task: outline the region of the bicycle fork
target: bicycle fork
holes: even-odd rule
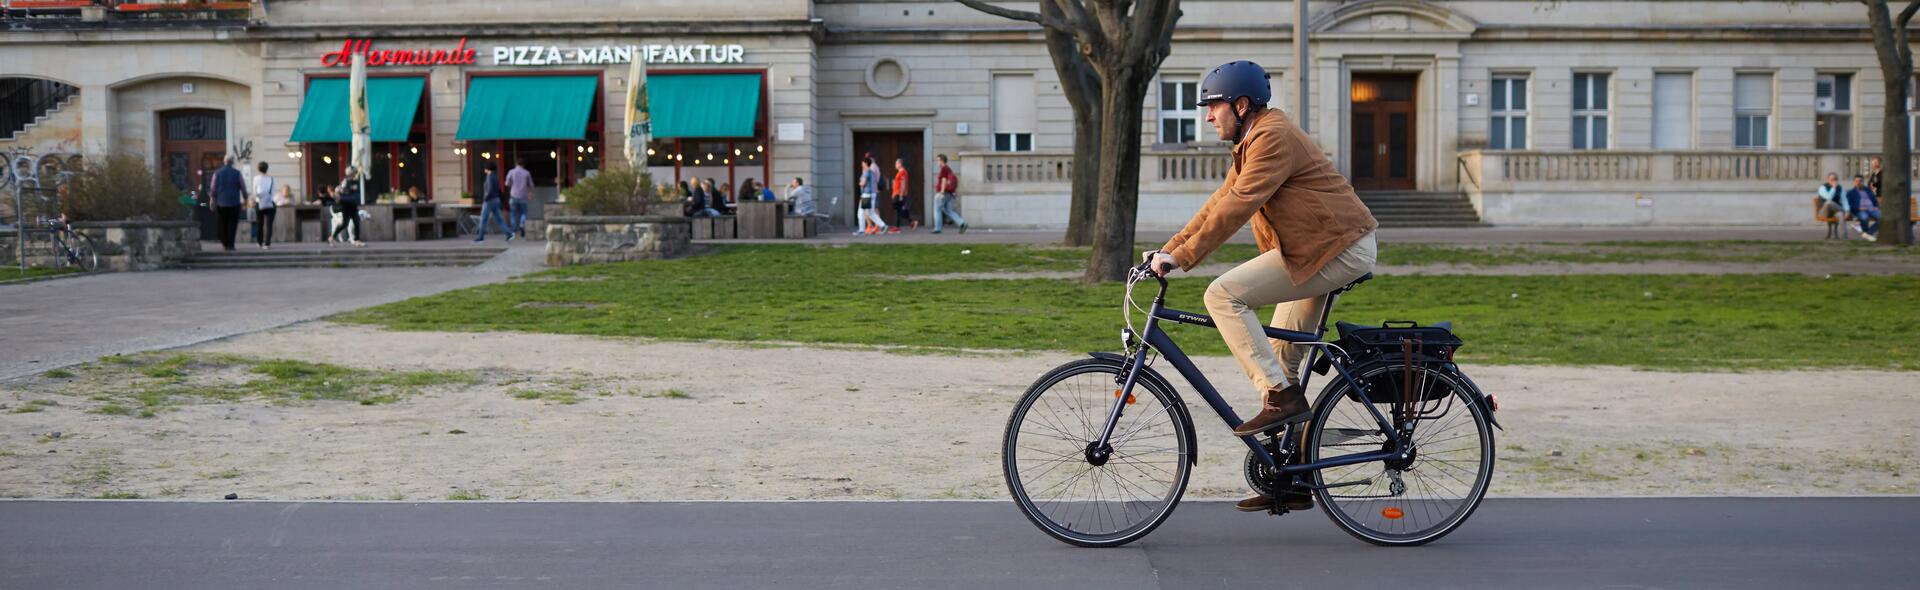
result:
[[[1113,452],[1111,441],[1115,429],[1126,408],[1134,397],[1131,392],[1138,380],[1150,347],[1128,328],[1123,332],[1125,341],[1135,349],[1133,355],[1128,359],[1125,375],[1115,392],[1115,400],[1104,421],[1098,437],[1089,443],[1085,450],[1086,458],[1091,465],[1100,466],[1105,464]],[[1149,332],[1153,331],[1155,319],[1149,318],[1146,328]]]

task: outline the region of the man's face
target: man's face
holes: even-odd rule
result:
[[[1837,175],[1832,175],[1830,174],[1827,178],[1827,183],[1831,185],[1837,185],[1839,184]]]
[[[1856,188],[1861,188],[1863,185],[1863,181],[1861,178],[1857,177],[1853,179],[1853,186]]]
[[[1874,158],[1871,162],[1871,169],[1875,171],[1879,171],[1882,165],[1880,158]]]
[[[1239,118],[1233,108],[1233,102],[1220,101],[1208,104],[1206,120],[1215,127],[1220,140],[1227,141],[1234,141],[1234,133],[1239,125]]]

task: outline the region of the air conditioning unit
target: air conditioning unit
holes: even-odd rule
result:
[[[1817,111],[1832,111],[1835,105],[1833,97],[1820,97],[1815,99],[1815,106]]]

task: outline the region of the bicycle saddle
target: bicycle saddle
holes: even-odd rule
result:
[[[1360,284],[1373,278],[1373,274],[1369,272],[1343,286],[1332,292],[1335,293],[1343,293],[1352,289]]]

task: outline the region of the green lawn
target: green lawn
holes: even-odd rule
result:
[[[336,315],[335,321],[381,325],[400,330],[517,331],[691,339],[904,345],[917,347],[1069,351],[1110,350],[1117,346],[1122,288],[1119,284],[1087,285],[1071,280],[912,280],[912,275],[964,272],[1071,270],[1083,262],[1086,250],[1012,245],[886,245],[828,247],[769,245],[719,247],[708,255],[670,261],[570,267],[508,281]],[[1343,299],[1335,319],[1374,323],[1384,319],[1453,320],[1466,343],[1461,358],[1492,363],[1621,365],[1668,369],[1727,368],[1864,368],[1920,370],[1920,276],[1809,276],[1779,275],[1394,276],[1377,278]],[[1175,327],[1173,336],[1194,354],[1226,354],[1219,337],[1200,328]],[[1174,308],[1201,311],[1200,296],[1209,278],[1175,279],[1169,298]],[[1251,246],[1235,246],[1210,259],[1230,263],[1252,254]]]
[[[29,267],[23,271],[17,266],[0,267],[0,282],[16,280],[40,278],[79,272],[79,269],[71,266],[58,269],[47,267]]]

